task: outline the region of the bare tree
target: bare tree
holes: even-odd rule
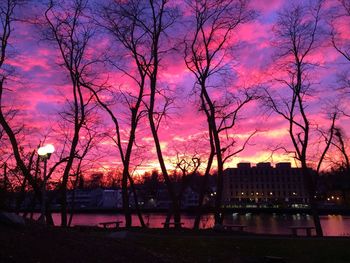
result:
[[[331,41],[333,46],[338,53],[348,62],[350,62],[350,42],[345,36],[344,38],[344,33],[349,31],[350,29],[349,25],[350,21],[350,0],[336,0],[335,8],[331,9],[330,18],[330,25],[331,29],[330,31]],[[339,87],[338,89],[342,94],[349,95],[350,91],[350,76],[348,70],[343,71],[338,73],[338,81]],[[345,106],[347,106],[347,95],[345,101]],[[344,115],[349,116],[349,113]]]
[[[0,181],[0,209],[4,209],[4,211],[7,207],[8,200],[9,184],[8,175],[7,164],[5,161],[0,167],[2,170],[2,178]]]
[[[96,128],[95,130],[92,124],[90,127],[85,124],[82,128],[84,133],[85,140],[83,143],[80,139],[79,146],[80,151],[77,152],[77,158],[76,156],[77,161],[75,167],[72,167],[71,177],[73,177],[71,184],[72,184],[71,189],[73,191],[71,200],[72,200],[70,207],[70,214],[68,222],[68,227],[70,227],[73,219],[75,206],[75,191],[81,178],[84,171],[84,162],[89,154],[97,145],[103,137]],[[87,169],[91,169],[92,167],[88,165]]]
[[[209,177],[215,155],[215,147],[212,130],[211,129],[211,124],[210,126],[208,121],[208,130],[209,136],[210,150],[207,162],[206,163],[206,167],[200,187],[198,202],[198,206],[197,208],[196,215],[193,228],[195,229],[199,229],[200,220],[203,213],[203,208],[204,200],[208,184]],[[204,101],[202,99],[202,105]],[[207,111],[206,114],[208,113]]]
[[[165,94],[165,91],[160,88],[158,84],[158,74],[162,55],[170,49],[161,45],[162,41],[166,36],[166,32],[174,23],[178,15],[177,10],[168,6],[168,0],[159,0],[155,1],[149,1],[144,7],[144,14],[148,16],[140,17],[138,22],[147,36],[150,47],[148,51],[148,58],[150,67],[145,68],[149,82],[149,92],[150,90],[149,100],[146,104],[148,119],[156,150],[158,160],[164,180],[168,190],[169,196],[172,201],[172,211],[174,218],[175,228],[180,228],[181,226],[180,202],[177,197],[174,187],[171,181],[165,164],[165,160],[162,152],[160,139],[158,133],[161,122],[167,112],[168,108],[172,103],[172,99]]]
[[[349,176],[350,172],[350,160],[348,150],[346,143],[344,131],[339,127],[335,127],[334,130],[334,134],[335,138],[332,142],[332,144],[337,150],[341,155],[341,161],[336,165],[340,168],[344,169]]]
[[[20,183],[19,193],[18,197],[16,201],[16,205],[15,209],[16,213],[19,213],[20,211],[20,207],[25,198],[28,184],[28,180],[24,175],[23,177],[19,175],[17,178]],[[23,152],[23,149],[21,149],[22,154],[21,152],[22,159],[27,160],[27,164],[26,168],[30,171],[32,170],[32,166],[34,162],[34,157],[36,152],[37,151],[33,150],[27,154]]]
[[[21,147],[19,144],[16,130],[11,127],[10,119],[8,114],[11,109],[6,103],[6,92],[9,92],[9,82],[11,82],[13,74],[13,69],[7,62],[9,55],[9,39],[14,30],[14,24],[17,20],[16,15],[16,10],[26,1],[14,0],[7,0],[5,1],[1,1],[0,6],[0,38],[1,40],[0,57],[0,124],[2,128],[2,133],[6,134],[11,146],[16,165],[23,175],[25,181],[27,181],[33,189],[37,199],[41,201],[40,188],[37,181],[34,177],[30,168],[21,154]]]
[[[132,177],[130,175],[130,160],[133,146],[135,143],[135,133],[140,120],[147,112],[149,117],[152,133],[155,140],[158,157],[163,175],[165,179],[176,213],[176,222],[180,222],[179,211],[179,205],[172,187],[161,150],[158,135],[158,130],[160,122],[164,116],[164,111],[161,112],[155,111],[155,95],[160,93],[157,87],[157,77],[161,50],[160,49],[160,39],[165,30],[174,23],[174,13],[166,8],[167,1],[151,1],[147,2],[138,0],[130,1],[112,1],[104,6],[101,17],[103,22],[101,25],[110,32],[113,37],[122,45],[128,56],[131,56],[134,68],[126,68],[117,63],[113,62],[111,63],[135,82],[137,86],[137,90],[136,94],[123,92],[122,95],[129,107],[130,113],[130,129],[127,146],[126,150],[123,150],[118,119],[108,107],[106,103],[100,103],[110,115],[116,127],[117,137],[116,141],[122,160],[124,169],[122,182],[123,188],[123,203],[126,220],[126,226],[131,225],[131,218],[128,214],[128,207],[129,203],[126,189],[128,178],[131,188],[134,189]],[[146,94],[145,92],[147,80],[149,78],[150,88],[150,93],[148,103],[145,98]],[[162,110],[166,109],[171,102],[171,100],[167,98]],[[133,190],[134,198],[137,193]],[[143,225],[142,217],[139,215],[142,224]]]
[[[13,156],[13,154],[11,150],[11,146],[7,137],[4,129],[0,125],[0,169],[3,171],[2,176],[2,180],[0,180],[1,184],[2,183],[0,188],[2,191],[2,199],[0,202],[2,202],[2,205],[6,208],[8,203],[7,200],[9,196],[8,193],[12,188],[12,185],[10,173]],[[6,110],[4,113],[5,119],[9,122],[10,122],[15,118],[17,111],[10,109],[11,110]],[[17,133],[14,129],[14,133],[17,134]]]
[[[122,189],[123,208],[126,222],[126,227],[132,226],[128,188],[128,181],[129,183],[135,200],[135,204],[141,225],[145,226],[139,207],[137,193],[134,185],[134,181],[131,175],[132,171],[132,165],[133,149],[136,144],[136,131],[141,120],[145,115],[145,111],[143,107],[143,101],[145,96],[145,90],[147,71],[151,65],[145,53],[147,43],[145,35],[139,20],[142,15],[142,5],[140,1],[111,1],[104,4],[99,13],[99,25],[106,30],[113,38],[116,42],[118,48],[122,47],[119,58],[127,59],[133,65],[130,67],[121,64],[118,60],[108,59],[109,63],[131,79],[135,84],[136,88],[125,91],[121,90],[122,89],[111,91],[114,96],[118,95],[121,99],[122,103],[127,106],[127,116],[119,114],[112,110],[112,104],[102,101],[98,96],[99,90],[94,93],[98,101],[102,107],[110,116],[115,126],[116,137],[114,140],[117,146],[123,166]],[[122,130],[120,123],[123,119],[129,119],[128,134],[123,137]],[[122,143],[125,139],[126,143]]]
[[[313,217],[316,230],[318,236],[322,236],[323,234],[317,210],[317,206],[315,198],[315,187],[316,187],[314,175],[310,167],[311,157],[310,149],[311,123],[310,114],[308,106],[308,99],[311,93],[312,84],[309,73],[315,66],[309,62],[308,58],[317,47],[318,42],[322,1],[319,1],[312,6],[292,5],[279,13],[277,22],[274,27],[275,40],[275,44],[277,51],[277,60],[278,66],[285,74],[280,78],[276,80],[283,88],[283,93],[273,94],[267,89],[265,103],[276,113],[284,118],[288,124],[289,135],[293,146],[295,158],[300,164],[307,185],[311,210]],[[334,125],[337,114],[332,114],[332,123],[330,131],[330,135],[326,137],[326,146],[318,165],[318,171],[331,142],[334,132]]]
[[[336,122],[339,117],[340,114],[337,108],[334,108],[334,111],[329,113],[329,118],[331,122],[330,128],[325,132],[324,131],[320,131],[321,135],[323,139],[323,143],[324,147],[318,159],[316,170],[317,176],[319,176],[321,171],[322,166],[325,161],[327,153],[329,152],[330,148],[334,142],[334,136],[337,136],[337,131]]]
[[[217,163],[218,176],[217,179],[217,191],[215,205],[215,224],[222,224],[223,217],[221,209],[223,185],[224,167],[225,162],[243,150],[246,144],[239,150],[234,150],[234,146],[237,146],[236,140],[229,136],[229,132],[236,124],[239,112],[246,104],[255,99],[255,95],[250,91],[244,89],[240,91],[232,92],[222,86],[224,100],[218,101],[212,93],[220,88],[215,86],[214,76],[220,78],[221,75],[229,76],[229,70],[225,61],[232,46],[230,39],[234,31],[237,30],[238,26],[251,20],[255,14],[249,7],[249,1],[237,1],[213,0],[211,1],[189,1],[188,4],[194,14],[195,23],[190,37],[185,40],[185,61],[188,68],[195,76],[196,83],[195,87],[198,91],[201,103],[201,110],[204,111],[207,118],[209,132],[211,143],[211,149],[215,148],[215,155]],[[209,159],[210,164],[213,157],[212,150]],[[227,140],[222,140],[224,136]],[[211,165],[208,165],[209,170]]]
[[[85,13],[87,9],[87,1],[83,0],[76,0],[72,1],[49,1],[45,14],[45,20],[42,24],[46,40],[54,44],[58,50],[62,61],[61,65],[69,77],[71,85],[72,102],[70,103],[72,115],[68,121],[72,121],[73,133],[69,150],[68,159],[63,173],[62,182],[60,187],[61,195],[61,226],[67,226],[67,202],[66,198],[68,181],[75,158],[81,130],[86,120],[86,113],[93,96],[82,87],[81,80],[84,76],[86,79],[89,75],[91,66],[93,62],[87,59],[89,54],[87,50],[94,32]]]
[[[182,200],[185,190],[189,187],[193,179],[198,173],[198,171],[201,165],[201,156],[195,151],[193,151],[194,146],[191,144],[185,144],[182,150],[176,149],[175,148],[176,156],[172,161],[174,168],[174,174],[170,177],[173,183],[177,201],[181,207]],[[165,221],[165,226],[167,226],[170,221],[172,215],[170,210]]]
[[[348,0],[337,0],[338,4],[336,12],[332,15],[332,19],[331,24],[332,28],[331,33],[332,44],[335,49],[347,60],[350,62],[350,42],[342,37],[340,30],[348,31],[350,29],[349,25],[350,19],[350,1]],[[345,26],[346,27],[348,28],[340,28],[344,25],[340,25],[339,28],[336,28],[336,23],[337,25],[339,21],[344,22]]]

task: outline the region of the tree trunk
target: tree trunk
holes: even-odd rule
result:
[[[172,213],[171,209],[169,209],[166,215],[165,221],[164,224],[164,228],[167,228],[165,229],[169,228],[169,224],[171,220],[172,214]]]
[[[179,203],[176,197],[175,191],[169,177],[165,164],[161,148],[156,126],[154,120],[153,116],[154,112],[155,94],[156,90],[156,81],[155,77],[157,72],[153,72],[153,75],[151,79],[151,87],[150,106],[148,110],[148,116],[151,129],[156,149],[158,159],[164,179],[168,190],[169,196],[172,202],[172,210],[174,217],[175,228],[181,228],[181,217]],[[157,65],[154,66],[157,67]]]
[[[211,131],[214,144],[215,148],[215,153],[217,161],[217,185],[215,203],[215,212],[214,216],[216,225],[222,225],[223,219],[223,215],[221,206],[222,202],[223,182],[223,161],[221,149],[221,144],[220,140],[219,133],[216,123],[216,110],[214,105],[207,91],[205,83],[202,83],[201,87],[204,101],[208,104],[209,110],[207,114],[209,129]]]
[[[66,227],[67,225],[67,201],[66,199],[67,191],[66,187],[62,186],[61,193],[61,225],[62,227]]]
[[[46,209],[46,191],[47,171],[47,159],[45,156],[44,163],[43,181],[42,186],[42,192],[41,215],[41,219],[43,223],[45,223]]]
[[[203,211],[203,204],[205,195],[205,191],[207,188],[210,171],[212,163],[214,156],[214,152],[213,150],[211,154],[209,157],[207,168],[201,185],[199,198],[197,210],[195,219],[193,229],[198,230],[201,218]]]
[[[133,193],[135,205],[136,212],[138,216],[140,223],[141,227],[145,228],[146,226],[146,224],[144,222],[140,207],[138,202],[138,198],[137,194],[132,177],[128,174],[129,181],[130,183],[130,187]]]
[[[25,198],[26,194],[26,188],[25,190],[27,183],[27,181],[26,177],[25,177],[21,186],[21,189],[18,197],[16,201],[16,208],[15,210],[17,214],[19,214],[21,206]]]
[[[132,114],[131,121],[131,129],[128,144],[123,163],[124,168],[123,175],[123,180],[124,178],[124,173],[126,177],[125,181],[129,180],[131,190],[133,194],[134,198],[135,207],[140,223],[142,227],[146,227],[146,226],[143,219],[141,211],[139,206],[137,193],[135,188],[133,179],[131,176],[129,171],[130,167],[130,162],[132,151],[133,146],[135,142],[135,135],[138,122],[137,119],[137,113],[140,106],[142,96],[141,95],[143,94],[142,89],[141,89],[138,102],[137,101],[136,108],[135,108],[131,110]],[[125,213],[126,223],[128,219],[129,221],[130,219],[130,227],[132,223],[131,221],[132,219],[130,214],[130,218]],[[122,155],[122,150],[120,146],[120,151]],[[130,211],[125,211],[126,213],[130,213]],[[127,188],[127,184],[126,182],[126,186]]]
[[[82,124],[81,120],[75,129],[74,134],[71,146],[69,157],[64,171],[63,176],[61,187],[61,226],[66,228],[67,224],[67,187],[69,174],[73,164],[73,162],[75,158],[75,153],[76,149],[79,139],[79,132]]]
[[[315,187],[316,185],[312,174],[306,165],[305,161],[302,165],[302,172],[306,181],[307,190],[308,190],[310,209],[311,207],[311,213],[313,218],[314,224],[316,231],[316,235],[320,237],[324,236],[323,235],[323,232],[319,216],[317,203],[315,197]]]
[[[10,205],[8,198],[8,185],[7,168],[7,164],[5,161],[4,165],[3,178],[4,176],[3,191],[3,205],[5,209],[7,209],[11,206]]]
[[[51,211],[50,210],[50,202],[46,202],[45,217],[46,225],[50,226],[54,226],[54,223]]]
[[[75,210],[75,196],[77,185],[79,180],[79,176],[80,164],[77,172],[76,178],[74,182],[73,188],[72,199],[72,203],[70,209],[70,214],[68,222],[68,227],[71,227],[71,225],[73,218]]]
[[[129,205],[129,195],[127,186],[128,176],[128,172],[124,167],[122,182],[122,194],[123,208],[125,219],[125,226],[126,228],[130,228],[132,224],[132,220],[131,213]]]

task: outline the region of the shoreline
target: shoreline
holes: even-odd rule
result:
[[[211,230],[194,231],[186,230],[181,231],[158,229],[141,229],[121,230],[87,229],[81,230],[77,228],[45,227],[37,225],[22,228],[6,227],[0,224],[0,241],[2,245],[0,252],[0,262],[7,262],[107,262],[172,262],[176,263],[183,262],[235,262],[239,263],[276,262],[296,262],[300,263],[323,262],[350,262],[350,252],[347,248],[350,244],[350,237],[293,237],[287,236],[240,234],[235,232],[225,233],[218,233]]]
[[[308,208],[225,208],[221,210],[225,214],[231,214],[233,213],[244,214],[248,213],[257,214],[310,214],[311,210]],[[123,214],[123,209],[120,208],[116,209],[96,208],[81,208],[77,209],[74,209],[74,213],[83,214],[116,214]],[[350,208],[318,208],[319,215],[350,215]],[[145,214],[154,213],[167,213],[169,209],[156,208],[158,209],[142,209],[141,213]],[[181,209],[181,213],[185,213],[190,215],[194,215],[197,213],[195,209]],[[19,211],[22,213],[30,213],[32,212],[36,213],[40,212],[40,209],[29,210],[23,209]],[[206,208],[208,209],[203,209],[202,214],[209,214],[214,213],[214,209],[210,208]],[[60,213],[60,208],[54,208],[49,210],[53,213]],[[132,215],[137,213],[135,209],[131,209]],[[9,212],[13,212],[15,211],[10,209]],[[73,210],[68,209],[68,213]]]

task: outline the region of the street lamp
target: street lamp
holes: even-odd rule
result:
[[[38,149],[38,153],[41,158],[46,159],[44,158],[49,159],[51,155],[55,150],[54,146],[52,144],[48,144],[44,146],[43,146]]]
[[[47,161],[50,159],[51,155],[55,150],[54,146],[52,144],[48,144],[44,146],[43,146],[38,149],[38,154],[40,157],[40,158],[44,163],[43,183],[42,186],[42,195],[41,214],[41,219],[45,224],[46,197],[46,192],[47,174]]]

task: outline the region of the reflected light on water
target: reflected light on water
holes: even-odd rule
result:
[[[226,215],[224,219],[224,224],[240,224],[248,226],[247,230],[248,232],[270,234],[290,234],[289,226],[313,226],[313,221],[311,215],[301,214],[290,215],[284,214],[250,214],[252,213],[242,214],[235,213]],[[334,215],[320,216],[324,235],[329,236],[350,236],[350,216]],[[101,222],[114,221],[124,221],[124,216],[120,214],[75,214],[72,223],[74,225],[97,225]],[[151,213],[149,214],[144,214],[143,217],[146,224],[152,228],[160,228],[165,220],[166,215],[161,213]],[[202,216],[200,226],[202,229],[214,227],[214,214],[207,214]],[[195,215],[183,214],[181,218],[185,228],[192,228],[194,223]],[[55,225],[60,225],[60,213],[53,213],[53,217]],[[134,226],[141,226],[137,216],[133,214],[132,218]],[[37,218],[40,214],[35,214],[34,217]]]

